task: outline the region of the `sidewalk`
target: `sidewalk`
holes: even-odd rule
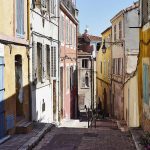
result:
[[[33,125],[33,129],[30,133],[26,134],[16,134],[11,136],[11,138],[2,144],[0,146],[0,150],[28,150],[33,148],[31,147],[33,147],[42,139],[45,134],[51,130],[54,126],[53,124],[38,123],[34,123]]]
[[[140,138],[144,133],[144,131],[140,128],[128,128],[125,122],[126,121],[117,121],[118,128],[123,132],[125,132],[129,130],[132,136],[132,138],[135,144],[136,149],[139,150],[146,150],[144,148],[140,143]]]

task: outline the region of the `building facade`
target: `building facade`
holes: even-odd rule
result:
[[[97,104],[101,103],[102,107],[101,109],[103,109],[106,115],[109,114],[110,116],[112,111],[113,112],[113,104],[111,104],[111,74],[112,64],[111,59],[111,43],[110,43],[112,38],[112,34],[111,32],[112,28],[110,27],[105,30],[105,31],[101,33],[102,35],[102,45],[97,55],[96,60],[96,68],[97,72],[96,76],[97,94]],[[102,48],[105,43],[106,50],[104,51],[103,52]]]
[[[58,56],[59,52],[58,29],[58,20],[59,16],[58,12],[59,4],[57,0],[32,0],[34,1],[30,1],[30,33],[31,37],[30,42],[31,47],[30,52],[30,79],[31,85],[32,113],[32,120],[36,121],[49,123],[54,121],[57,122],[58,120],[58,96],[59,80],[58,76],[59,72],[59,61]]]
[[[127,121],[128,125],[132,127],[136,127],[139,126],[139,121],[138,100],[138,96],[137,98],[138,91],[137,80],[137,76],[134,76],[136,70],[137,62],[139,51],[139,29],[137,28],[139,23],[139,18],[138,14],[139,6],[138,2],[136,3],[135,3],[131,6],[121,11],[115,16],[111,19],[112,27],[112,64],[113,65],[112,70],[112,102],[114,105],[114,116],[119,119],[124,119]],[[135,89],[133,93],[131,89]]]
[[[76,8],[76,2],[71,0],[62,0],[60,3],[60,8],[59,13],[60,19],[59,23],[60,31],[59,29],[60,45],[60,91],[59,100],[60,118],[63,119],[63,118],[68,119],[75,118],[77,115],[77,67],[76,63],[77,59],[77,33],[78,25],[77,14],[78,10]]]
[[[139,28],[137,28],[139,25],[139,3],[134,3],[132,6],[124,10],[125,11],[124,16],[124,49],[125,55],[124,64],[125,62],[124,69],[125,74],[124,93],[124,118],[126,121],[129,127],[139,127],[139,117],[138,98],[138,84],[137,79],[138,79],[136,71],[137,67],[139,51]]]
[[[85,105],[87,108],[94,109],[96,106],[96,59],[97,49],[97,45],[99,45],[101,41],[101,38],[96,36],[89,35],[87,32],[87,30],[85,30],[85,33],[81,36],[78,37],[78,108],[79,112],[85,111]]]
[[[15,128],[18,123],[23,120],[29,120],[30,112],[29,82],[29,42],[28,25],[29,23],[27,18],[28,16],[28,12],[29,8],[27,4],[29,0],[23,1],[25,0],[3,1],[5,0],[1,1],[0,10],[0,66],[0,95],[0,138],[3,138],[10,130]]]
[[[140,33],[140,51],[138,67],[137,74],[138,72],[138,92],[139,106],[140,124],[144,129],[146,131],[150,131],[150,98],[149,94],[150,90],[149,86],[150,84],[150,50],[149,52],[150,46],[150,0],[145,0],[147,1],[141,0],[140,1],[140,28],[141,26]]]
[[[123,101],[124,101],[123,92],[122,86],[124,82],[124,48],[122,44],[117,44],[119,45],[112,45],[112,103],[114,107],[114,113],[113,111],[114,117],[115,117],[119,119],[123,119],[124,106]],[[122,42],[124,37],[123,27],[124,23],[123,25],[124,15],[123,17],[124,12],[122,11],[121,11],[111,19],[112,27],[112,42],[116,42],[117,41]]]

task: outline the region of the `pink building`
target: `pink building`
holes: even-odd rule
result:
[[[60,4],[60,24],[59,22],[60,30],[60,43],[61,41],[60,48],[60,106],[60,111],[61,119],[65,118],[66,119],[75,118],[77,115],[77,76],[76,72],[77,68],[76,69],[77,42],[77,28],[78,24],[77,15],[77,10],[75,5],[75,1],[67,0],[63,0]]]

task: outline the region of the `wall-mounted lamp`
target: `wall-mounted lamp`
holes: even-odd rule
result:
[[[102,47],[102,52],[105,53],[106,53],[107,46],[106,48],[105,43],[107,43],[113,45],[121,45],[119,46],[123,47],[123,41],[111,42],[105,42],[105,39],[104,39]]]
[[[105,40],[103,41],[102,52],[105,53],[106,53],[106,49],[107,49],[105,45]]]

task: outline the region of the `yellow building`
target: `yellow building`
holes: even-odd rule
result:
[[[150,4],[149,2],[147,6],[147,1],[141,0],[140,0],[141,18],[141,23],[142,27],[140,33],[140,53],[138,67],[138,83],[139,87],[138,91],[139,101],[140,121],[140,123],[146,131],[150,131],[150,11],[147,9],[150,8]]]
[[[97,73],[96,77],[97,91],[97,105],[101,100],[102,107],[107,115],[111,113],[110,101],[111,87],[111,44],[108,42],[111,42],[111,31],[112,33],[111,27],[109,27],[103,32],[102,33],[102,42],[103,40],[102,47],[105,40],[106,52],[103,52],[101,47],[97,55],[96,60],[96,69]]]
[[[1,0],[0,9],[0,75],[0,127],[1,125],[0,132],[0,138],[3,138],[10,129],[14,129],[16,127],[16,123],[22,120],[28,120],[29,118],[29,63],[28,56],[29,44],[28,25],[27,27],[28,22],[27,15],[28,15],[27,8],[30,6],[26,3],[30,1],[24,0]]]

